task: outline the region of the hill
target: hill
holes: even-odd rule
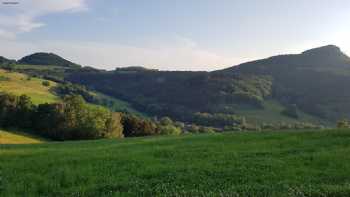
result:
[[[350,170],[349,162],[350,146],[350,131],[333,130],[317,132],[293,132],[233,133],[172,137],[153,137],[118,140],[107,140],[53,143],[34,145],[3,145],[0,152],[0,169],[7,169],[2,171],[2,178],[0,196],[23,196],[24,192],[27,196],[69,196],[73,195],[89,196],[226,196],[333,196],[349,196]],[[17,180],[20,171],[20,181]]]
[[[350,118],[350,104],[348,101],[350,98],[350,94],[347,90],[347,86],[350,82],[350,58],[343,53],[338,47],[332,45],[328,46],[312,49],[296,55],[287,55],[277,56],[266,59],[243,64],[217,72],[230,75],[270,76],[273,83],[272,91],[270,95],[281,103],[288,105],[295,105],[300,109],[307,113],[326,119],[334,121],[342,117],[346,118]]]
[[[66,67],[80,67],[80,65],[76,64],[65,59],[55,54],[51,53],[35,53],[24,57],[17,62],[20,64],[39,65],[48,65]]]
[[[11,60],[6,58],[2,56],[0,56],[0,63],[1,65],[15,63],[16,61],[15,60]]]
[[[12,131],[11,132],[2,130],[0,130],[0,146],[4,144],[35,144],[44,142],[45,140],[41,138],[24,133],[20,132],[16,132]]]

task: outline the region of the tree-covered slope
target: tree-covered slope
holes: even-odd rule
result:
[[[5,65],[13,63],[17,62],[15,60],[11,60],[6,58],[2,56],[0,56],[0,63],[1,65]]]
[[[51,53],[44,53],[40,52],[42,53],[35,53],[22,58],[17,62],[20,64],[39,65],[49,65],[53,66],[72,67],[80,67],[79,65],[69,61],[55,54]]]
[[[340,51],[341,50],[337,47],[331,45],[323,47],[309,50],[297,55],[289,55],[277,56],[262,60],[242,64],[238,66],[223,70],[218,72],[230,75],[239,75],[270,76],[273,82],[272,89],[272,97],[276,99],[281,103],[285,105],[295,105],[301,110],[325,119],[334,120],[344,117],[350,117],[350,92],[347,90],[350,83],[350,58]]]

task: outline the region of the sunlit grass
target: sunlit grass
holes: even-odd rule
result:
[[[3,145],[0,151],[0,169],[2,169],[2,191],[0,195],[7,196],[277,196],[350,196],[350,131],[332,130],[331,131],[299,132],[263,132],[186,135],[174,137],[153,137],[113,140],[49,143],[33,145]]]
[[[0,130],[0,144],[35,144],[44,142],[45,140],[42,139],[37,137],[20,132],[15,131],[7,132],[9,131]]]
[[[48,103],[57,102],[60,98],[51,92],[51,88],[56,86],[55,82],[50,81],[50,86],[45,86],[41,83],[45,80],[37,78],[30,78],[26,75],[14,72],[11,72],[0,69],[0,91],[3,91],[14,94],[19,96],[20,95],[25,94],[29,96],[35,104],[45,103],[48,102]]]

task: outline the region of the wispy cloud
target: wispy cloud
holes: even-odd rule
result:
[[[65,12],[78,12],[83,11],[88,9],[87,5],[85,0],[23,0],[16,4],[12,5],[2,4],[0,6],[0,39],[13,39],[17,34],[25,32],[29,32],[37,28],[45,26],[45,24],[39,20],[39,17],[54,13]]]

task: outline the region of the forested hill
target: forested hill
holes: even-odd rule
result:
[[[168,115],[183,120],[197,121],[203,119],[202,115],[210,116],[221,115],[231,115],[244,116],[257,122],[296,121],[302,121],[309,120],[319,122],[327,121],[333,122],[340,118],[350,116],[350,94],[347,90],[347,84],[350,84],[350,59],[336,46],[330,45],[314,49],[308,50],[300,54],[286,55],[281,55],[261,60],[250,62],[219,71],[209,72],[171,72],[148,70],[119,69],[115,71],[105,72],[76,72],[69,76],[68,80],[86,85],[113,96],[126,99],[136,105],[139,109],[161,115]],[[254,114],[262,115],[257,118]]]
[[[38,65],[48,65],[53,66],[72,67],[79,67],[81,66],[77,64],[69,61],[55,54],[51,53],[44,53],[40,52],[42,53],[35,53],[24,57],[18,61],[19,64]]]
[[[225,69],[218,72],[229,72],[244,71],[250,73],[260,73],[266,71],[273,71],[280,68],[285,69],[297,68],[302,69],[309,69],[329,71],[332,72],[341,71],[342,68],[349,69],[350,67],[350,59],[347,55],[343,53],[339,47],[331,45],[321,47],[308,50],[300,54],[285,55],[281,55],[275,56],[265,59],[245,63]]]
[[[86,86],[91,89],[128,102],[140,111],[156,116],[169,116],[177,120],[209,126],[222,127],[248,122],[259,125],[269,123],[289,123],[308,122],[320,124],[328,124],[333,123],[342,118],[350,118],[350,92],[346,90],[350,81],[350,59],[336,46],[330,45],[309,50],[299,54],[281,55],[246,63],[225,69],[212,72],[157,71],[140,67],[118,68],[113,71],[98,70],[90,67],[72,68],[58,65],[53,62],[45,62],[45,58],[37,60],[48,65],[57,65],[54,69],[39,68],[22,64],[18,64],[11,68],[29,74],[52,78]]]
[[[346,55],[336,46],[331,45],[312,49],[296,55],[282,55],[243,64],[217,72],[226,74],[239,75],[270,76],[273,83],[271,96],[276,99],[281,103],[287,105],[295,105],[300,109],[306,112],[322,118],[334,120],[342,117],[346,118],[350,116],[350,92],[347,90],[350,83],[350,58]]]
[[[15,63],[16,61],[15,60],[11,60],[6,58],[2,56],[0,56],[0,63],[1,65]]]

